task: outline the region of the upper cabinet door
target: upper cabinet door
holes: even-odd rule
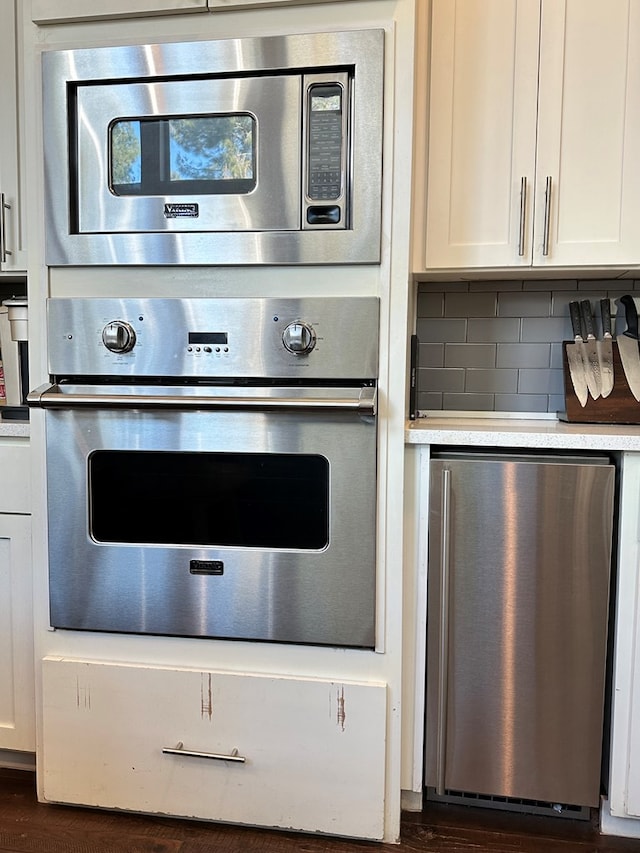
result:
[[[534,264],[567,265],[640,264],[640,0],[542,0],[537,171],[535,218]]]
[[[428,148],[426,226],[423,260],[427,268],[485,267],[530,264],[536,129],[539,22],[539,0],[432,0],[430,84],[428,114]]]
[[[416,218],[417,269],[530,266],[635,266],[640,260],[640,0],[449,0],[433,0],[432,12],[428,138],[426,225],[419,207]]]
[[[324,2],[328,0],[101,0],[97,2],[90,0],[32,0],[32,20],[39,25],[62,23],[86,20],[105,20],[132,17],[146,17],[171,14],[181,14],[193,12],[222,11],[239,8],[254,7],[260,5],[295,5],[303,3]]]
[[[81,0],[60,0],[54,3],[49,0],[32,0],[31,15],[34,22],[38,24],[47,24],[86,20],[115,19],[129,17],[143,17],[176,13],[201,12],[207,11],[207,0],[104,0],[98,3]]]
[[[19,154],[21,150],[20,137],[19,107],[21,103],[21,81],[18,74],[16,0],[0,0],[0,13],[2,17],[2,27],[0,34],[0,112],[2,119],[0,125],[0,272],[12,273],[26,271],[26,252],[21,205],[21,171],[22,163]]]

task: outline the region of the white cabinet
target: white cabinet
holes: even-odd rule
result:
[[[425,146],[428,150],[426,169],[426,201],[418,207],[415,269],[522,266],[627,265],[640,263],[640,163],[635,153],[640,149],[640,0],[497,0],[433,0],[430,26],[431,66],[420,75],[429,80]]]
[[[232,8],[256,8],[262,6],[291,6],[308,5],[326,2],[336,2],[336,0],[208,0],[209,11],[221,11]],[[350,0],[337,0],[337,2],[350,2]]]
[[[327,0],[103,0],[99,3],[92,3],[85,0],[45,0],[32,0],[31,20],[40,25],[63,23],[87,20],[104,20],[135,17],[146,17],[171,14],[182,14],[194,12],[222,11],[240,8],[248,9],[263,6],[286,6],[317,2],[327,2]]]
[[[54,3],[49,0],[32,0],[31,13],[32,20],[39,25],[61,23],[84,20],[104,20],[131,17],[144,17],[169,14],[207,11],[207,0],[104,0],[99,3],[93,3],[86,0],[58,0]]]
[[[23,147],[20,142],[20,103],[21,81],[18,44],[22,42],[18,37],[19,17],[17,13],[17,0],[0,0],[1,25],[0,32],[0,109],[2,120],[0,124],[0,272],[13,273],[26,271],[25,236],[22,223],[21,196],[21,154]]]
[[[640,262],[640,162],[637,155],[640,145],[640,0],[563,0],[542,0],[538,126],[533,264],[636,264]],[[544,191],[548,179],[551,183],[548,224],[548,255],[544,255],[545,214]]]
[[[539,0],[434,0],[432,8],[428,144],[426,255],[420,262],[428,268],[530,264],[531,242],[523,233],[523,255],[518,252],[521,182],[526,180],[527,190],[522,220],[532,221],[535,150],[539,16]]]
[[[616,602],[611,745],[611,761],[608,796],[608,811],[603,814],[603,829],[612,833],[640,836],[640,822],[624,818],[640,818],[640,516],[637,497],[640,493],[640,453],[624,453],[621,483],[619,541],[618,549],[619,557]],[[604,826],[605,822],[612,824],[610,828]]]
[[[31,528],[29,516],[0,514],[0,749],[16,751],[33,751],[35,747],[34,724],[34,692],[33,641],[31,567]]]
[[[386,687],[381,684],[343,682],[264,675],[84,661],[49,657],[43,661],[43,759],[41,767],[44,797],[51,801],[380,839],[383,833],[386,706]]]
[[[29,509],[29,442],[13,439],[0,439],[0,469],[2,473],[2,488],[0,492],[0,750],[32,752],[35,748],[33,636],[32,607],[31,541]]]

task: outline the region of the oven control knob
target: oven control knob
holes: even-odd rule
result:
[[[289,352],[298,355],[302,355],[310,353],[314,348],[316,344],[316,334],[312,327],[306,323],[298,321],[288,325],[284,330],[282,336],[282,340],[285,347]]]
[[[136,341],[136,334],[134,329],[129,323],[119,320],[114,320],[106,325],[102,332],[102,339],[103,343],[108,350],[115,353],[125,353],[131,351],[135,345]]]

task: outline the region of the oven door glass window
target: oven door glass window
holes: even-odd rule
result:
[[[256,188],[256,119],[248,114],[230,114],[142,119],[124,119],[114,121],[110,126],[110,185],[114,194],[122,196],[130,195],[233,194],[248,194]]]
[[[329,462],[324,456],[299,454],[174,452],[100,450],[92,453],[88,461],[89,491],[89,533],[98,543],[119,543],[224,546],[287,549],[321,550],[329,544]]]

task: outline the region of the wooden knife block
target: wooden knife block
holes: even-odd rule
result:
[[[588,396],[586,404],[583,408],[575,394],[569,370],[566,352],[566,343],[573,343],[569,341],[563,343],[563,362],[566,408],[566,420],[572,422],[622,424],[640,424],[640,402],[636,401],[628,386],[620,358],[616,341],[613,342],[614,385],[611,394],[606,398],[601,397],[595,400]]]

